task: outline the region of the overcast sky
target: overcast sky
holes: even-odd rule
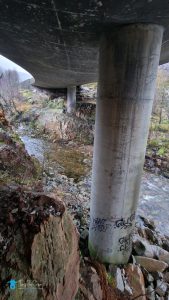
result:
[[[16,71],[24,73],[28,75],[28,79],[30,77],[32,77],[30,73],[29,73],[18,65],[6,58],[1,55],[0,56],[0,68],[5,69],[5,70],[12,69],[12,70],[15,69]]]

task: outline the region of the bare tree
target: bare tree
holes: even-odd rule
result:
[[[163,116],[164,111],[169,111],[169,75],[167,71],[163,69],[160,69],[158,72],[157,80],[155,97],[153,107],[153,113],[155,113],[159,118],[159,124],[161,124]]]
[[[13,70],[8,70],[4,72],[0,71],[0,97],[1,107],[3,106],[4,109],[10,111],[12,114],[13,110],[16,112],[17,112],[16,106],[14,100],[19,97],[19,77],[17,71]]]

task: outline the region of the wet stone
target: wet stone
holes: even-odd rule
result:
[[[155,300],[156,298],[155,299],[155,294],[154,287],[152,287],[151,285],[147,287],[146,291],[146,295],[148,300]]]
[[[162,280],[163,278],[163,273],[159,272],[155,271],[157,272],[153,272],[151,273],[155,281],[156,280]]]
[[[168,266],[169,265],[164,262],[150,258],[145,257],[141,256],[135,256],[136,262],[146,269],[147,271],[152,272],[157,272],[155,271],[163,272]]]
[[[115,286],[119,291],[123,293],[124,291],[124,284],[122,274],[120,268],[111,265],[109,268],[110,273],[113,277],[115,282]]]
[[[165,252],[167,253],[161,253],[159,256],[159,258],[160,260],[166,262],[169,266],[169,252]]]
[[[124,292],[125,294],[130,296],[133,295],[133,290],[132,289],[126,280],[125,281],[123,277],[124,283]]]
[[[157,285],[155,290],[158,295],[160,296],[164,296],[166,293],[169,286],[169,285],[164,282],[160,280],[157,280]]]
[[[158,244],[158,239],[155,235],[155,232],[152,230],[148,228],[145,228],[145,232],[147,239],[154,243]]]
[[[169,272],[166,272],[164,275],[164,282],[165,280],[168,284],[169,282]]]
[[[146,297],[144,296],[146,291],[145,290],[145,286],[144,277],[142,272],[139,266],[130,264],[128,264],[125,268],[125,270],[126,276],[130,286],[131,286],[133,293],[133,299],[136,298],[137,298],[140,300],[146,300]],[[139,295],[143,295],[139,298],[138,297]]]
[[[160,297],[156,292],[155,299],[158,300],[164,300],[164,297]]]
[[[149,286],[152,282],[153,284],[154,278],[146,269],[142,267],[141,269],[143,273],[145,279],[146,285],[147,286]]]
[[[163,245],[162,243],[163,248],[167,251],[169,251],[169,240],[167,240],[163,241]]]

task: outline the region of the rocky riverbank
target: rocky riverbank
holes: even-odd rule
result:
[[[51,135],[48,142],[48,132],[44,132],[43,138],[37,138],[38,132],[36,127],[30,133],[30,127],[18,129],[18,135],[14,134],[11,128],[5,129],[4,126],[9,126],[8,122],[3,119],[1,123],[1,132],[3,137],[0,146],[10,146],[10,153],[15,153],[14,165],[9,162],[14,156],[2,156],[2,170],[7,174],[11,174],[9,182],[2,181],[0,193],[0,250],[0,274],[2,285],[0,292],[0,299],[5,300],[52,300],[56,299],[63,300],[118,300],[122,299],[157,300],[155,299],[169,300],[169,243],[166,205],[168,188],[166,178],[161,179],[156,175],[145,173],[142,186],[144,187],[141,211],[145,217],[137,216],[136,226],[133,235],[133,242],[132,253],[129,263],[125,266],[104,265],[91,259],[88,251],[89,207],[91,184],[91,170],[93,146],[85,145],[78,140],[71,140],[62,138],[54,139]],[[145,218],[146,212],[156,211],[159,216],[158,202],[164,203],[164,210],[159,210],[162,214],[161,219],[155,219],[158,223],[162,221],[160,233],[153,222]],[[16,291],[11,291],[10,286],[11,278],[16,281],[17,287]],[[27,170],[24,180],[22,180],[22,164]],[[37,168],[37,157],[41,166]],[[130,241],[126,239],[125,243],[126,247]],[[35,156],[30,157],[26,151]],[[152,200],[154,206],[152,210]]]
[[[158,299],[167,300],[169,296],[169,238],[159,233],[156,229],[154,223],[143,217],[138,216],[135,229],[133,233],[133,241],[132,254],[129,262],[126,266],[104,265],[91,259],[89,254],[87,245],[88,233],[88,213],[70,204],[68,206],[70,212],[73,218],[80,235],[80,239],[64,204],[62,200],[55,194],[48,194],[33,192],[22,188],[10,187],[6,187],[0,191],[0,207],[2,213],[0,217],[0,272],[1,282],[0,299],[7,300],[29,300],[52,300],[56,299],[63,300],[122,300],[133,299],[145,300],[147,299],[154,300]],[[10,289],[10,285],[11,279],[15,280],[16,285],[16,289]],[[126,239],[126,248],[128,244],[128,240]]]
[[[41,162],[44,169],[43,176],[44,190],[48,192],[54,191],[56,193],[61,197],[63,196],[66,203],[70,203],[75,205],[75,207],[79,205],[84,208],[89,209],[90,194],[91,188],[91,171],[92,163],[93,145],[83,145],[73,141],[67,142],[62,141],[53,143],[46,139],[34,137],[34,132],[31,133],[29,128],[21,126],[18,132],[28,152],[38,158]],[[152,218],[155,222],[158,230],[160,230],[164,233],[169,233],[169,226],[168,221],[169,217],[168,206],[168,200],[169,188],[168,179],[160,175],[153,174],[152,172],[143,172],[139,205],[138,209],[138,213],[143,215],[148,218]]]
[[[54,164],[53,160],[47,162],[48,167],[44,173],[47,193],[52,191],[58,195],[65,203],[69,212],[73,216],[73,221],[80,235],[80,239],[79,243],[81,255],[79,290],[76,298],[79,299],[137,299],[168,299],[168,280],[167,282],[168,266],[161,259],[160,253],[168,255],[164,250],[169,251],[168,244],[168,238],[157,230],[152,222],[142,217],[138,216],[133,240],[133,250],[129,265],[127,267],[121,266],[110,267],[111,271],[105,266],[95,262],[91,261],[88,251],[87,243],[89,223],[89,205],[91,180],[92,146],[80,146],[80,150],[88,157],[83,157],[82,162],[89,168],[87,173],[79,178],[77,182],[73,179],[74,175],[72,172],[71,176],[65,176],[62,167]],[[147,173],[143,181],[144,185],[145,196],[144,205],[140,206],[140,210],[144,215],[144,206],[147,210],[146,200],[150,207],[150,211],[152,211],[152,205],[145,197],[151,196],[153,184],[157,190],[158,182],[158,176]],[[63,153],[65,148],[69,151],[75,147],[77,151],[79,146],[75,143],[61,145]],[[154,198],[162,193],[163,187],[159,185],[159,190],[153,191],[157,194]],[[55,146],[53,150],[57,157],[58,145],[55,143],[49,147]],[[148,188],[146,176],[154,177],[148,182],[151,190],[145,189]],[[29,145],[28,137],[21,136]],[[164,270],[156,268],[159,265],[165,266]],[[149,266],[156,264],[154,270],[149,269]],[[167,179],[161,179],[166,181],[166,188],[164,184],[164,189],[167,188]],[[163,232],[164,227],[164,222],[161,227]],[[154,210],[159,211],[158,205]],[[161,203],[165,197],[162,195]],[[168,231],[166,226],[166,233]],[[134,285],[135,278],[137,278]],[[162,218],[164,219],[164,214]]]
[[[148,299],[152,300],[161,299],[168,299],[169,295],[169,238],[162,235],[156,230],[153,222],[148,220],[143,217],[138,216],[134,233],[133,234],[133,248],[131,257],[129,263],[124,266],[115,266],[109,265],[105,266],[96,262],[91,260],[87,255],[81,259],[80,276],[80,285],[77,299],[94,299],[100,300],[105,299],[110,300],[135,299],[144,300]],[[87,236],[81,235],[80,242],[83,245],[82,249],[87,249]],[[128,242],[126,239],[126,246]]]

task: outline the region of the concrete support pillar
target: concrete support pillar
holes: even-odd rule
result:
[[[67,87],[67,112],[72,114],[73,113],[75,112],[76,108],[76,86],[69,86],[71,87]]]
[[[105,33],[101,41],[99,65],[99,75],[98,92],[96,114],[96,123],[94,149],[94,156],[92,180],[91,211],[91,218],[89,236],[89,248],[91,256],[103,262],[119,264],[127,262],[131,253],[132,235],[135,222],[135,217],[139,195],[140,183],[142,173],[150,119],[154,94],[156,75],[159,61],[163,30],[162,26],[146,24],[133,24],[117,28],[113,32]]]

